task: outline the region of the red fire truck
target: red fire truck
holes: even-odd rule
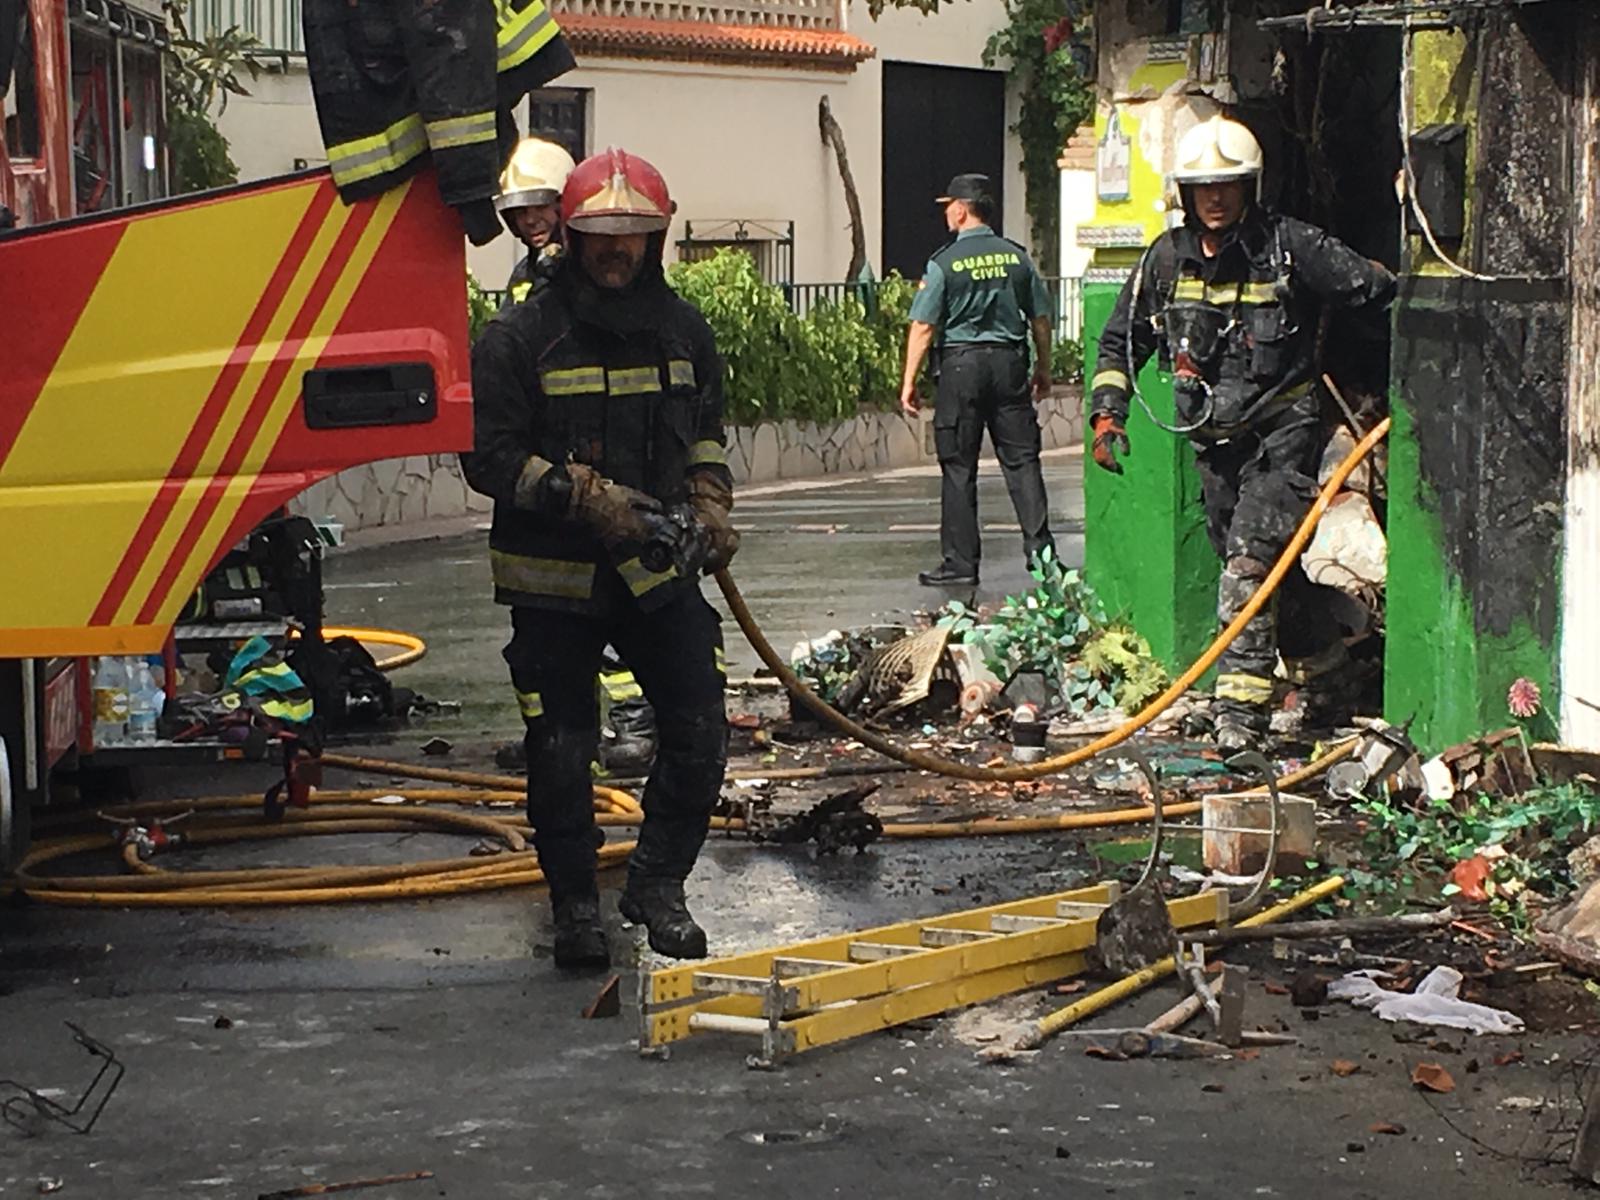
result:
[[[160,653],[175,622],[212,566],[263,519],[320,478],[363,461],[464,449],[471,441],[463,239],[456,219],[426,177],[354,206],[339,202],[327,173],[318,171],[169,199],[162,110],[162,21],[158,14],[106,0],[0,0],[0,84],[6,112],[0,159],[0,293],[0,802],[0,868],[15,860],[26,838],[28,806],[47,800],[52,769],[73,752],[91,752],[88,684],[93,656]]]

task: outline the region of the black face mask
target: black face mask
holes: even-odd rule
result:
[[[576,230],[567,230],[568,249],[558,281],[566,292],[578,319],[614,333],[627,334],[649,329],[658,324],[671,291],[664,278],[663,260],[665,232],[650,233],[639,272],[629,284],[619,289],[602,288],[591,279],[581,264],[582,234]]]

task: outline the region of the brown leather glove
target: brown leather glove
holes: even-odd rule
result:
[[[663,511],[659,501],[635,489],[611,481],[587,465],[573,462],[564,467],[571,484],[570,500],[566,512],[568,516],[583,523],[609,548],[630,542],[642,542],[648,539],[654,528],[647,518]]]
[[[1118,459],[1118,454],[1126,458],[1131,452],[1131,446],[1122,422],[1110,414],[1097,414],[1092,419],[1093,438],[1092,451],[1094,460],[1103,470],[1120,475],[1125,470]]]
[[[702,470],[691,477],[688,484],[689,502],[708,538],[709,548],[705,562],[705,570],[709,573],[725,568],[739,549],[740,537],[732,525],[730,516],[733,505],[733,491],[717,477]]]

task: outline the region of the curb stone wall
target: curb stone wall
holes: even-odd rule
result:
[[[737,484],[760,484],[875,471],[935,463],[930,413],[913,422],[897,412],[869,411],[837,424],[821,425],[809,422],[772,422],[729,428],[729,461]],[[493,503],[467,486],[456,454],[442,454],[383,460],[347,470],[313,485],[292,503],[293,510],[316,519],[331,518],[342,523],[346,532],[491,511]],[[1044,449],[1081,445],[1083,425],[1081,388],[1060,386],[1038,406]]]

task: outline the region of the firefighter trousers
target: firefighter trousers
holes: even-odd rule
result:
[[[720,618],[697,590],[684,590],[676,600],[653,612],[640,612],[629,597],[619,597],[596,614],[513,607],[513,636],[504,651],[524,717],[528,775],[528,815],[538,856],[554,898],[596,894],[596,851],[601,840],[594,817],[591,768],[600,742],[595,683],[607,644],[613,645],[632,671],[656,714],[659,746],[643,795],[644,820],[630,864],[631,875],[681,880],[689,876],[704,840],[725,772],[728,736],[724,702],[724,670]]]
[[[1315,467],[1322,440],[1315,413],[1296,407],[1271,426],[1218,442],[1195,442],[1209,539],[1224,563],[1218,587],[1218,620],[1224,628],[1231,623],[1264,580],[1309,509],[1316,492]],[[1268,729],[1279,650],[1289,660],[1343,662],[1341,630],[1333,616],[1332,589],[1312,583],[1296,561],[1273,598],[1246,627],[1219,659],[1214,710],[1219,725],[1233,724],[1261,733]]]
[[[988,431],[1024,537],[1024,550],[1029,559],[1053,542],[1048,523],[1048,502],[1040,465],[1041,435],[1030,392],[1030,369],[1026,348],[982,343],[948,346],[942,352],[934,415],[935,445],[942,475],[941,508],[941,549],[945,568],[976,575],[981,555],[977,486],[978,465],[984,430]]]

